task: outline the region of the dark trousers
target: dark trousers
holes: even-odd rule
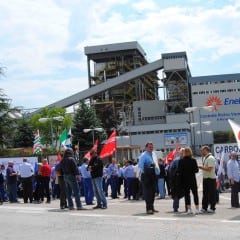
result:
[[[66,188],[64,178],[63,176],[58,176],[58,180],[60,191],[60,207],[63,208],[67,207],[67,203]]]
[[[132,178],[128,177],[127,180],[127,196],[130,201],[131,196],[133,196],[133,182],[134,178]]]
[[[133,199],[134,199],[138,200],[139,198],[139,179],[138,178],[134,178],[133,180],[132,187],[132,191]]]
[[[191,201],[190,192],[191,191],[193,195],[194,203],[195,205],[199,205],[198,191],[196,182],[193,182],[195,183],[185,186],[184,191],[185,197],[185,201],[186,205],[191,205]]]
[[[156,187],[155,182],[156,184],[155,178],[155,174],[154,176],[150,176],[145,174],[142,174],[141,177],[141,179],[143,187],[143,192],[144,198],[146,205],[146,210],[154,210],[154,205],[155,193]]]
[[[111,190],[112,192],[111,197],[113,198],[117,198],[117,192],[118,180],[118,176],[111,176],[110,180],[111,182]]]
[[[23,191],[23,195],[24,203],[27,203],[29,198],[30,203],[32,203],[33,197],[33,186],[32,177],[28,177],[26,178],[21,178],[22,185]]]
[[[50,177],[44,176],[42,176],[41,179],[43,190],[44,196],[46,196],[48,202],[50,202],[50,188],[49,190]]]
[[[215,210],[216,200],[216,179],[206,178],[204,178],[203,181],[203,193],[202,204],[202,208],[205,210],[207,210],[209,203],[210,205],[210,209]]]
[[[240,183],[238,182],[234,182],[233,186],[232,184],[231,187],[231,206],[234,207],[239,207],[239,197],[238,193],[240,188]]]

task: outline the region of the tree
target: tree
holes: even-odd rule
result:
[[[11,108],[11,104],[10,106],[11,101],[4,92],[3,89],[0,89],[0,147],[4,148],[5,147],[12,147],[13,142],[12,142],[15,131],[17,119],[16,119],[14,114],[16,113],[20,113],[20,110],[17,108]]]
[[[84,134],[83,129],[90,129],[102,127],[101,121],[97,118],[96,113],[94,108],[81,101],[79,104],[79,108],[77,110],[74,115],[73,122],[72,133],[73,137],[72,142],[74,147],[75,145],[79,146],[79,151],[87,151],[91,149],[93,143],[92,141],[92,137],[91,133],[85,133]],[[105,133],[103,131],[102,133],[96,132],[96,133],[99,138],[100,142],[106,137]]]
[[[33,147],[34,138],[33,129],[29,120],[24,118],[20,120],[19,120],[17,125],[16,132],[14,139],[14,147],[17,148],[21,147],[25,148],[29,147]]]
[[[60,134],[63,132],[64,128],[70,128],[72,124],[72,118],[68,113],[67,115],[66,110],[65,108],[57,107],[53,107],[55,108],[47,109],[49,108],[45,108],[40,112],[42,113],[37,113],[32,116],[30,120],[31,123],[34,131],[38,129],[40,132],[41,137],[42,141],[42,144],[49,145],[53,144],[52,143],[52,136],[53,138],[53,143],[55,148],[59,139]],[[54,120],[54,117],[59,117],[57,116],[61,116],[64,118],[63,121]],[[46,122],[40,122],[39,119],[42,118],[46,118]],[[52,128],[52,133],[51,130],[51,126]],[[52,135],[53,132],[53,137]]]

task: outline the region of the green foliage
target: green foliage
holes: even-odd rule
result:
[[[25,148],[29,147],[33,147],[33,143],[34,139],[33,129],[31,125],[29,120],[24,118],[20,120],[19,119],[16,129],[16,133],[14,139],[14,147],[17,148],[21,147]]]
[[[39,129],[42,142],[42,144],[50,146],[52,145],[52,135],[53,137],[53,142],[54,148],[56,148],[59,137],[65,128],[70,128],[72,124],[72,117],[68,114],[66,112],[66,108],[55,107],[54,108],[48,109],[49,108],[45,108],[40,112],[42,113],[37,113],[32,116],[30,120],[31,125],[32,124],[34,132],[35,130]],[[61,121],[55,120],[52,118],[62,116],[64,119]],[[46,121],[42,122],[39,121],[40,118],[46,118]],[[51,125],[52,127],[52,133],[51,130]]]
[[[16,124],[17,120],[12,118],[11,115],[11,113],[15,112],[19,112],[20,110],[16,108],[11,108],[10,101],[11,103],[11,99],[8,98],[6,94],[4,94],[3,89],[0,89],[0,147],[11,147],[12,145],[12,140],[15,132]]]
[[[82,102],[79,103],[79,107],[77,111],[74,113],[72,132],[73,138],[72,140],[73,146],[79,146],[79,150],[82,151],[87,151],[92,148],[93,141],[93,137],[92,132],[86,133],[83,132],[83,129],[87,129],[98,128],[102,127],[102,125],[99,119],[97,118],[96,113],[94,108],[88,105],[82,101]],[[99,142],[100,142],[107,137],[106,136],[104,132],[100,133],[101,132],[94,132],[95,138],[96,141],[97,137],[99,138]]]
[[[110,104],[105,103],[103,104],[95,104],[96,114],[99,119],[101,119],[102,125],[106,132],[109,134],[112,132],[115,127],[116,130],[119,123],[121,122],[117,121],[117,117],[115,115],[114,107],[113,103],[108,103]]]

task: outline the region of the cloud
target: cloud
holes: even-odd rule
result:
[[[74,0],[70,1],[64,0],[38,0],[34,1],[22,0],[0,1],[0,25],[1,29],[0,36],[1,41],[0,46],[0,63],[7,68],[5,77],[0,78],[1,86],[12,99],[14,104],[26,107],[37,107],[47,105],[87,88],[88,83],[87,76],[87,60],[84,54],[84,47],[88,46],[130,41],[138,41],[147,54],[148,61],[153,61],[161,58],[161,54],[168,52],[186,51],[188,56],[190,66],[192,71],[210,71],[209,65],[222,61],[228,56],[235,56],[240,53],[239,41],[240,37],[240,1],[214,1],[203,2],[198,0],[192,1],[183,1],[180,6],[178,1],[172,1],[171,4],[155,0],[144,1],[122,0],[99,0],[91,4],[86,0]],[[230,64],[232,70],[238,64]],[[224,67],[218,70],[224,71]],[[226,64],[226,69],[230,67]]]

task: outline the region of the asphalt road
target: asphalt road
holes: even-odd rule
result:
[[[16,204],[12,204],[6,203],[0,207],[0,226],[1,230],[0,237],[3,240],[21,239],[28,240],[56,239],[61,240],[65,239],[100,240],[112,239],[114,240],[123,239],[127,240],[136,239],[159,239],[166,239],[170,240],[175,239],[192,239],[202,239],[206,240],[219,239],[240,239],[239,223],[240,225],[240,209],[232,209],[230,206],[230,191],[220,194],[220,202],[217,206],[216,213],[212,214],[194,215],[187,215],[184,211],[184,200],[180,200],[180,213],[176,214],[172,212],[172,200],[168,198],[160,200],[155,199],[155,207],[160,212],[153,215],[146,215],[145,210],[145,202],[141,200],[137,201],[124,199],[121,197],[117,199],[108,198],[108,209],[103,210],[101,209],[93,210],[91,205],[86,207],[83,200],[83,205],[87,210],[77,211],[59,210],[59,200],[55,200],[48,204],[44,203],[40,204],[26,204],[22,203]],[[201,174],[198,175],[199,187],[199,195],[200,201],[202,196],[201,189]]]

